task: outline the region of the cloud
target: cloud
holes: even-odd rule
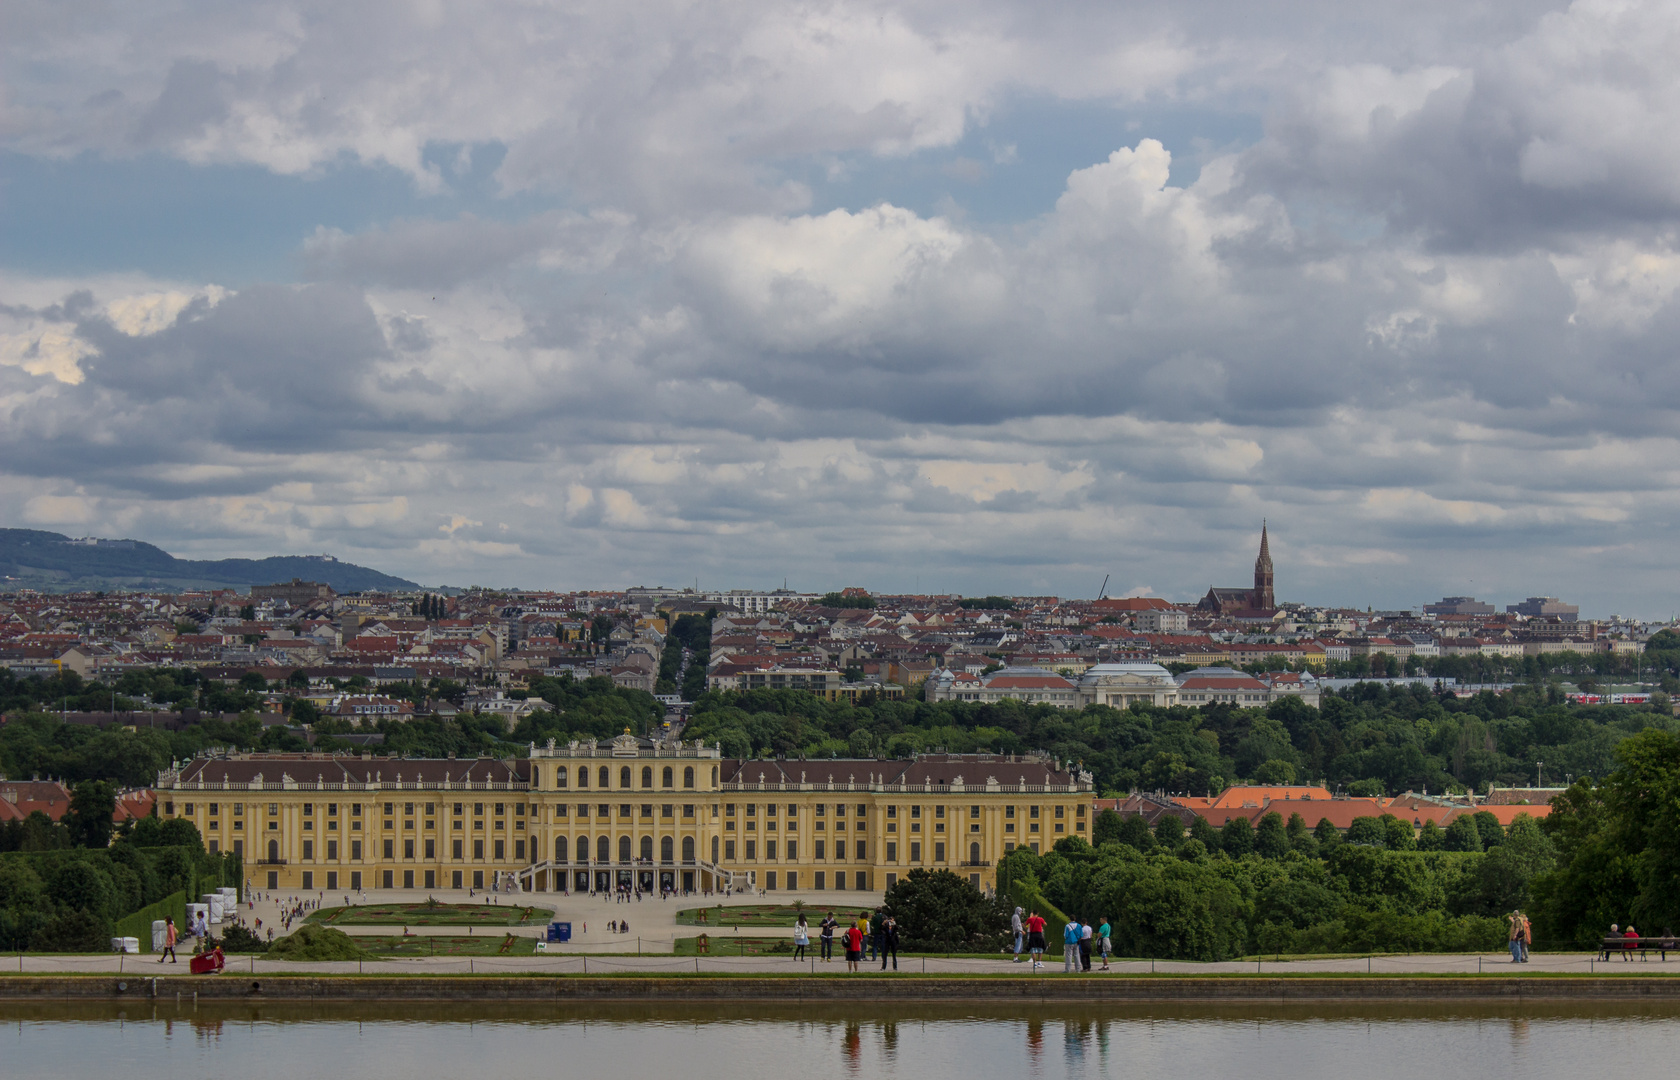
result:
[[[1673,588],[1641,581],[1665,567],[1679,473],[1680,197],[1672,3],[1428,4],[1324,20],[1313,6],[952,4],[595,8],[261,3],[112,13],[99,28],[58,5],[33,6],[8,37],[0,137],[15,152],[59,160],[149,153],[298,175],[399,169],[422,194],[466,183],[487,149],[500,156],[494,214],[347,213],[298,237],[299,282],[189,283],[118,274],[0,277],[0,509],[23,520],[122,530],[199,554],[326,549],[420,579],[603,585],[685,580],[1017,591],[1090,591],[1106,572],[1184,600],[1247,571],[1260,518],[1271,520],[1285,598],[1417,603],[1440,591],[1591,592],[1590,605],[1669,609]],[[1140,126],[1057,172],[1060,191],[1015,221],[975,223],[959,199],[1041,163],[1040,132],[995,131],[994,119],[1022,99]],[[1259,114],[1256,140],[1200,148],[1189,171],[1151,116],[1196,109]],[[893,170],[950,183],[949,213],[921,211],[870,186]]]

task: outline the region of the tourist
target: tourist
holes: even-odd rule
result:
[[[1041,958],[1046,948],[1046,942],[1044,933],[1045,925],[1045,920],[1034,911],[1030,913],[1026,921],[1029,954],[1032,958],[1032,969],[1036,971],[1041,968]]]
[[[1081,927],[1077,919],[1072,919],[1064,927],[1063,937],[1064,945],[1064,973],[1074,973],[1077,969],[1077,960],[1079,953],[1079,947]]]
[[[880,952],[883,971],[887,970],[887,958],[890,951],[892,959],[892,970],[897,971],[899,931],[895,918],[888,914],[881,924],[878,934],[881,944]]]
[[[872,940],[868,912],[860,912],[854,926],[860,933],[860,951],[866,950]]]
[[[1025,933],[1022,918],[1024,909],[1018,905],[1014,910],[1011,920],[1011,931],[1013,938],[1013,950],[1014,956],[1013,963],[1020,963],[1025,937]]]
[[[832,962],[832,953],[834,936],[838,923],[833,912],[828,912],[820,926],[821,955],[824,962]]]
[[[1508,945],[1512,963],[1520,963],[1522,948],[1522,919],[1520,910],[1514,910],[1507,916],[1508,926]]]
[[[1091,972],[1091,962],[1094,928],[1088,923],[1082,923],[1081,928],[1081,938],[1079,946],[1081,970],[1086,973]]]
[[[795,947],[793,959],[797,961],[805,958],[809,944],[809,929],[806,917],[802,911],[798,917],[794,929],[794,939]]]
[[[859,970],[859,966],[862,956],[864,936],[863,932],[858,925],[853,925],[846,931],[844,943],[846,956],[847,969],[849,973],[855,973]]]
[[[1521,938],[1522,945],[1521,952],[1521,958],[1524,963],[1529,962],[1529,956],[1533,938],[1532,923],[1526,914],[1520,914],[1522,931]]]
[[[163,955],[168,955],[170,963],[178,963],[175,950],[178,938],[178,931],[171,916],[166,916],[166,924],[164,932],[164,950],[159,959],[160,964],[164,962]]]
[[[1623,950],[1623,961],[1631,961],[1633,952],[1637,948],[1638,930],[1630,923],[1623,932],[1624,945]]]
[[[1105,916],[1104,922],[1099,926],[1097,932],[1100,944],[1100,950],[1102,962],[1102,970],[1110,970],[1110,958],[1112,950],[1111,933],[1111,925]]]
[[[620,934],[628,934],[629,930],[627,921],[621,920],[619,924]]]
[[[878,957],[883,961],[883,970],[885,970],[886,928],[886,919],[882,911],[877,908],[872,926],[870,961],[874,961]]]

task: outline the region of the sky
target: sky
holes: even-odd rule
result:
[[[1593,616],[1671,617],[1680,607],[1673,538],[1680,507],[1680,235],[1680,2],[1228,2],[560,3],[9,0],[0,19],[0,525],[148,540],[186,558],[325,552],[431,585],[608,588],[644,584],[1018,594],[1195,596],[1249,580],[1262,519],[1268,524],[1280,600],[1397,609],[1463,593],[1501,604],[1556,594]]]

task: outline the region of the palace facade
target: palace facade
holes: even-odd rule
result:
[[[256,888],[337,891],[365,888],[461,889],[505,886],[510,876],[526,891],[698,890],[755,887],[770,890],[881,890],[914,867],[951,869],[982,888],[994,885],[996,861],[1020,844],[1044,851],[1065,836],[1090,837],[1092,779],[1036,755],[922,755],[912,759],[738,760],[695,741],[637,738],[627,733],[614,739],[534,747],[518,759],[409,759],[317,754],[245,754],[197,757],[158,775],[157,813],[194,821],[211,850],[237,852]]]

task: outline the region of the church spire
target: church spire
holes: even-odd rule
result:
[[[1271,611],[1276,609],[1273,576],[1273,562],[1269,552],[1269,543],[1266,523],[1263,518],[1262,536],[1259,553],[1255,563],[1254,580],[1254,588],[1251,599],[1252,607],[1259,610]]]

